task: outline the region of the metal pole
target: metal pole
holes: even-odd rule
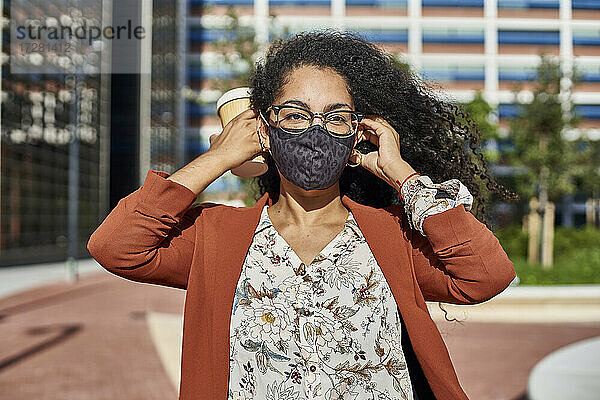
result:
[[[79,146],[78,129],[80,113],[79,108],[80,86],[78,72],[73,73],[73,89],[71,101],[71,124],[72,126],[69,147],[69,168],[68,191],[68,246],[66,268],[67,280],[71,282],[76,282],[78,278],[77,260],[79,251],[78,218],[79,170]]]
[[[177,4],[178,38],[178,62],[177,85],[176,89],[177,93],[177,128],[178,132],[175,156],[176,161],[175,170],[181,168],[185,162],[185,145],[187,130],[186,101],[183,95],[183,90],[187,83],[187,0],[178,0]]]
[[[3,44],[4,29],[4,25],[2,22],[0,25],[0,54],[2,54]],[[0,63],[0,93],[2,93],[3,75],[2,65]],[[2,174],[0,174],[0,210],[2,210],[2,187],[1,182],[2,178]],[[4,0],[0,0],[0,18],[3,18],[3,14]],[[2,122],[0,117],[0,154],[1,154],[2,140],[1,135],[2,137]],[[0,229],[0,248],[2,243],[2,229]],[[0,116],[2,115],[2,101],[0,101]],[[3,223],[2,218],[0,215],[0,223]]]
[[[142,26],[146,27],[146,38],[140,44],[139,55],[140,59],[139,80],[140,84],[139,91],[139,163],[139,168],[138,181],[139,185],[143,184],[146,175],[151,166],[152,113],[151,109],[152,103],[151,99],[152,95],[152,31],[153,11],[152,0],[143,0],[139,2],[138,14]]]

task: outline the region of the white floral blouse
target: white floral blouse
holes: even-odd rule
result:
[[[324,248],[310,265],[305,265],[275,229],[270,221],[265,204],[238,281],[231,317],[230,332],[230,356],[229,399],[263,399],[268,400],[307,399],[414,399],[410,378],[401,345],[401,323],[395,300],[388,284],[354,218],[350,212],[341,232]],[[421,200],[419,209],[427,211],[425,198],[429,198],[429,205],[439,212],[457,205],[457,192],[441,206],[435,198],[436,191],[413,190]],[[418,218],[410,221],[420,227],[422,220]],[[464,188],[459,181],[455,189]]]

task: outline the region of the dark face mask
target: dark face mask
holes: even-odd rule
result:
[[[270,152],[279,171],[286,179],[304,190],[325,189],[336,183],[340,177],[353,149],[354,135],[344,138],[336,138],[330,135],[324,127],[316,124],[311,126],[302,134],[290,134],[267,123],[269,127]]]

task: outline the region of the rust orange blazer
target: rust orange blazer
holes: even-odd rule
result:
[[[179,400],[226,400],[228,392],[229,364],[229,328],[235,288],[264,204],[273,204],[273,199],[266,193],[251,207],[236,207],[211,203],[194,204],[197,196],[184,186],[166,179],[170,174],[150,169],[142,186],[121,200],[89,238],[87,245],[89,252],[106,270],[129,280],[168,286],[187,290],[185,299],[180,389]],[[423,227],[426,237],[410,228],[402,206],[394,206],[378,209],[360,204],[343,195],[341,201],[353,214],[391,288],[403,322],[403,345],[412,380],[420,400],[432,398],[441,400],[468,399],[459,383],[445,344],[428,311],[425,300],[461,304],[476,304],[489,299],[505,289],[515,276],[513,265],[492,232],[462,205],[424,219]]]

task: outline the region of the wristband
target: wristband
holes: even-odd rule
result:
[[[399,180],[396,180],[396,184],[397,182],[400,186],[399,191],[398,189],[399,195],[399,199],[402,200],[401,193],[402,186],[405,184],[408,179],[415,175],[419,175],[420,177],[420,174],[416,172],[414,172],[405,178],[401,184]]]

